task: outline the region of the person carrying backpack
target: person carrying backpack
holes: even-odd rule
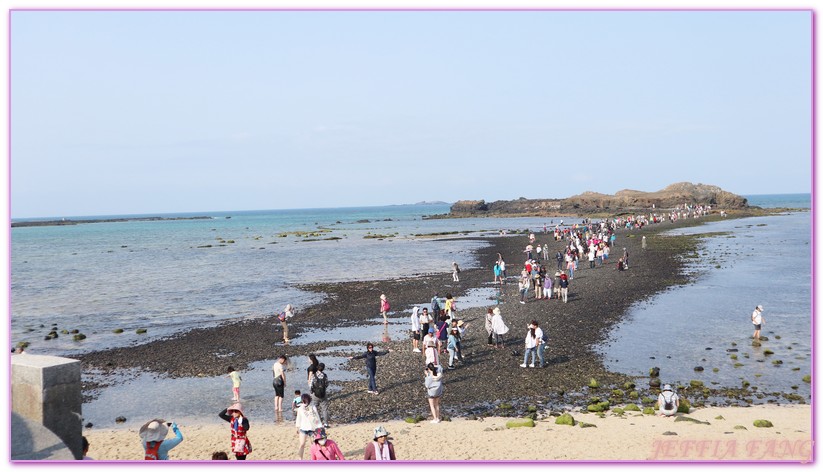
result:
[[[658,397],[658,401],[659,411],[661,416],[672,416],[676,413],[679,406],[679,397],[672,391],[672,387],[668,384],[666,384]]]
[[[176,423],[167,423],[162,419],[155,419],[148,422],[141,427],[139,431],[139,435],[145,452],[144,457],[145,460],[169,460],[168,452],[183,441],[183,436]],[[169,430],[169,426],[175,434],[175,438],[166,439]]]
[[[328,416],[328,402],[327,398],[328,376],[324,373],[325,365],[324,363],[319,363],[315,372],[310,389],[312,397],[312,402],[316,407],[322,419],[323,427],[329,427]]]

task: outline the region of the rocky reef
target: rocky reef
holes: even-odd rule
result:
[[[711,205],[713,209],[741,209],[748,208],[747,199],[712,185],[698,184],[683,182],[670,185],[662,190],[654,192],[645,192],[626,189],[611,195],[588,191],[565,199],[529,199],[523,198],[490,202],[482,200],[462,200],[453,204],[450,210],[450,216],[480,216],[531,215],[536,216],[605,213],[615,214],[640,210],[645,212],[653,208],[663,211],[687,204],[692,205]]]

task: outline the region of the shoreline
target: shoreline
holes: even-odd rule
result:
[[[332,425],[326,433],[338,444],[347,460],[362,460],[364,448],[375,426],[383,425],[390,434],[399,461],[626,461],[723,461],[744,462],[777,461],[806,463],[813,459],[811,406],[805,405],[760,405],[752,407],[708,407],[670,418],[630,412],[619,415],[611,413],[602,418],[592,413],[571,412],[577,422],[576,426],[556,425],[554,416],[539,417],[534,427],[506,428],[507,417],[489,417],[476,420],[462,419],[432,424],[426,421],[415,424],[397,421]],[[297,438],[293,423],[275,424],[251,419],[249,437],[254,449],[246,461],[279,461],[296,463]],[[185,440],[169,452],[171,461],[201,461],[210,459],[213,451],[229,451],[229,429],[228,425],[179,424]],[[90,443],[89,455],[97,460],[143,461],[137,431],[139,424],[125,430],[88,430],[84,433]],[[431,449],[435,437],[454,438],[458,441],[450,447]],[[774,427],[762,428],[754,427],[753,422],[760,419],[770,420]],[[308,446],[303,460],[310,457]]]
[[[609,327],[619,321],[633,304],[645,300],[672,286],[689,282],[689,277],[682,274],[680,255],[693,251],[699,236],[656,236],[661,232],[680,227],[699,225],[714,219],[706,217],[677,224],[662,223],[639,230],[620,230],[615,248],[627,247],[632,257],[632,268],[622,273],[615,271],[615,256],[603,268],[578,270],[572,282],[568,305],[555,300],[531,300],[525,305],[517,304],[516,283],[507,283],[501,307],[506,324],[511,328],[505,350],[488,350],[483,327],[484,307],[461,310],[457,315],[471,324],[464,343],[467,362],[447,374],[446,388],[457,394],[443,406],[446,415],[458,417],[524,413],[529,406],[586,405],[589,379],[594,378],[603,386],[601,392],[622,388],[626,382],[637,382],[640,398],[649,394],[640,379],[608,371],[592,348],[606,339]],[[140,368],[176,377],[221,376],[228,361],[213,355],[218,349],[235,353],[230,362],[241,370],[252,362],[275,358],[281,353],[301,357],[330,346],[351,345],[351,341],[328,341],[299,346],[283,346],[278,323],[271,319],[253,319],[193,331],[137,346],[81,354],[84,371]],[[459,303],[460,295],[470,288],[490,286],[491,269],[463,270],[460,284],[451,283],[451,274],[437,274],[408,279],[304,285],[300,288],[326,293],[326,301],[302,310],[289,329],[295,339],[304,327],[357,325],[375,317],[378,294],[385,291],[400,314],[391,318],[407,319],[411,304],[429,300],[434,293],[452,291]],[[392,348],[395,352],[379,359],[378,383],[382,388],[379,398],[366,395],[364,381],[333,382],[343,388],[329,399],[333,421],[346,423],[392,419],[429,414],[421,390],[422,357],[412,353],[409,338],[376,344],[378,349]],[[530,319],[538,319],[551,338],[546,351],[547,369],[520,369],[512,351],[522,352],[522,337]],[[481,238],[491,244],[475,253],[481,266],[490,266],[499,251],[509,263],[510,274],[520,267],[525,236]],[[752,393],[733,389],[711,390],[711,396],[744,399]],[[707,396],[696,391],[690,398],[698,406]],[[641,251],[639,234],[647,236],[650,248]],[[348,370],[362,371],[362,363],[349,361]],[[552,242],[549,249],[552,254],[563,242]],[[84,394],[101,386],[84,385]],[[502,412],[500,405],[511,404],[511,411]]]

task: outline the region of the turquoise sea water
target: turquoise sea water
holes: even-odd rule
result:
[[[319,301],[323,295],[303,292],[294,285],[320,281],[370,280],[449,271],[453,259],[466,268],[490,264],[475,259],[471,252],[485,243],[455,239],[466,234],[479,237],[495,234],[501,229],[541,229],[551,218],[481,218],[425,221],[422,216],[448,212],[448,205],[211,213],[214,219],[90,224],[12,229],[11,343],[28,339],[31,353],[64,355],[133,344],[222,321],[272,315],[288,302],[300,307]],[[674,383],[697,379],[735,387],[745,379],[761,391],[795,392],[809,397],[811,387],[799,380],[811,370],[811,279],[810,211],[776,216],[723,221],[680,231],[732,233],[706,239],[701,258],[689,266],[698,275],[694,284],[672,289],[634,307],[600,350],[609,369],[641,376],[652,366],[660,366],[664,381]],[[101,427],[114,427],[113,418],[121,414],[132,417],[153,408],[139,392],[151,391],[164,398],[180,391],[190,392],[184,401],[164,406],[164,416],[199,421],[222,408],[226,385],[224,378],[168,379],[152,374],[132,373],[83,407],[84,418]],[[249,411],[260,417],[269,417],[271,359],[254,364],[243,373]],[[379,319],[346,336],[374,340],[405,335],[406,316],[398,314],[384,333]],[[752,328],[747,318],[756,303],[766,306],[764,334],[772,339],[759,350],[745,344]],[[810,208],[810,195],[748,196],[750,204],[765,207]],[[77,329],[90,336],[78,343],[64,335],[55,340],[42,340],[53,323],[60,329]],[[333,368],[339,359],[331,352],[321,354],[337,380],[362,378],[362,374]],[[331,230],[316,237],[278,236],[283,232],[314,231],[320,228]],[[727,351],[736,341],[741,365],[735,369]],[[481,288],[469,306],[492,303]],[[413,235],[459,231],[438,241]],[[385,240],[363,238],[369,234],[396,235]],[[303,372],[305,359],[296,358],[296,372]],[[140,326],[150,330],[145,336],[133,333]],[[706,368],[701,375],[692,370],[697,364]],[[111,332],[116,326],[126,331],[118,335]],[[766,348],[776,353],[768,358],[763,352]]]

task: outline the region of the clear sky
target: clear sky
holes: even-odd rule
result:
[[[383,205],[427,200],[563,198],[589,190],[610,193],[627,188],[652,192],[681,180],[716,185],[738,194],[811,192],[812,87],[811,12],[556,12],[236,12],[70,12],[12,11],[11,22],[11,217],[28,217]]]

